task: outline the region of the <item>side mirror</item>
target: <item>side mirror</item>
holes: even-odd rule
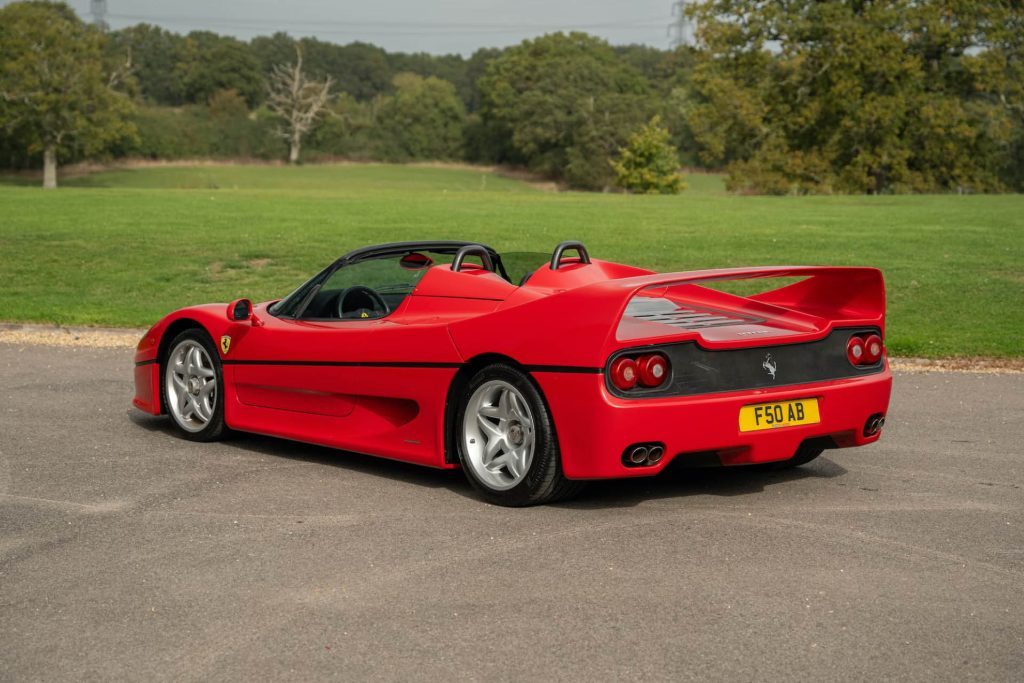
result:
[[[228,305],[227,312],[228,319],[234,322],[249,320],[253,318],[253,303],[248,299],[243,298],[234,301]]]

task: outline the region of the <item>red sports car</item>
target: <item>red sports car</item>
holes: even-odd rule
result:
[[[229,429],[265,434],[442,468],[461,467],[474,487],[490,502],[513,506],[550,502],[573,494],[584,480],[655,475],[672,462],[693,466],[758,464],[803,465],[826,449],[867,444],[880,438],[892,387],[884,346],[884,284],[878,269],[842,267],[762,267],[659,274],[639,268],[590,258],[583,244],[565,241],[550,255],[501,254],[482,244],[441,241],[385,244],[345,254],[282,300],[253,305],[248,299],[185,308],[166,316],[144,335],[135,354],[135,407],[152,414],[168,413],[183,437],[199,441],[217,440]],[[720,282],[785,277],[780,285],[750,296],[732,294]]]

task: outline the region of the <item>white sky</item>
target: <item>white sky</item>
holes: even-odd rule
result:
[[[294,36],[314,36],[327,41],[345,43],[357,40],[374,43],[392,51],[471,54],[477,47],[504,46],[551,31],[579,29],[602,37],[615,44],[641,43],[663,48],[668,47],[667,25],[672,21],[672,0],[511,0],[443,0],[431,2],[412,0],[379,0],[372,2],[345,0],[292,0],[286,3],[269,0],[178,0],[174,2],[151,0],[107,0],[107,22],[113,29],[145,21],[181,33],[196,29],[205,29],[246,39],[283,30]],[[90,17],[90,0],[69,0],[69,4],[87,21]]]

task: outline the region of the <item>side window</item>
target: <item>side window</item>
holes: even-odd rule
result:
[[[422,267],[409,268],[408,255],[366,260],[341,267],[325,281],[302,315],[303,319],[371,319],[384,317],[396,309],[413,290],[426,271],[432,261]]]

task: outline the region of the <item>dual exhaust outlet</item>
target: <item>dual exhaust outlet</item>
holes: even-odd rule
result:
[[[622,456],[622,462],[627,467],[655,466],[662,460],[665,451],[663,443],[651,442],[653,443],[640,443],[632,445],[626,448]],[[864,436],[869,437],[878,434],[885,424],[885,414],[880,413],[870,416],[866,422],[863,430]]]
[[[885,418],[884,414],[876,414],[869,417],[864,428],[863,433],[865,437],[872,436],[880,432],[885,423]]]
[[[664,446],[659,443],[641,443],[628,446],[623,454],[622,459],[624,466],[631,467],[652,466],[658,464],[664,456]]]

